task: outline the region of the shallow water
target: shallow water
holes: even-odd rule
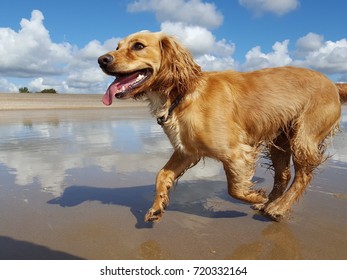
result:
[[[337,135],[329,148],[331,157],[318,171],[305,195],[295,206],[289,219],[279,223],[271,222],[260,216],[247,205],[232,199],[227,195],[225,177],[221,164],[211,160],[207,160],[187,172],[172,192],[170,204],[161,222],[156,224],[145,224],[143,218],[153,199],[156,172],[165,164],[172,152],[171,145],[154,119],[150,117],[147,108],[126,108],[122,109],[0,111],[0,259],[68,259],[72,258],[101,259],[347,259],[347,133],[343,132]],[[259,166],[255,179],[259,185],[269,187],[272,183],[272,173]],[[347,132],[347,110],[344,106],[342,128]]]

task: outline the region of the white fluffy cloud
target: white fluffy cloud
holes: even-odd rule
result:
[[[234,44],[228,43],[224,40],[217,41],[212,32],[203,27],[195,25],[187,25],[183,23],[179,22],[169,22],[167,21],[161,24],[161,30],[166,33],[172,35],[176,37],[187,47],[188,47],[194,56],[199,56],[210,53],[223,56],[229,56],[233,54],[234,50]]]
[[[328,74],[335,74],[340,75],[340,81],[346,81],[347,63],[347,39],[342,39],[334,42],[332,41],[324,41],[324,37],[321,35],[313,33],[308,33],[308,34],[298,39],[296,43],[296,48],[293,52],[288,51],[289,39],[282,42],[276,42],[272,47],[272,52],[267,53],[263,53],[260,46],[257,46],[247,52],[245,63],[241,66],[242,70],[252,70],[267,67],[272,67],[288,65],[294,65],[313,69]]]
[[[161,24],[161,30],[166,33],[172,35],[180,40],[180,42],[190,50],[197,61],[205,70],[220,70],[234,68],[235,64],[234,59],[232,58],[235,48],[234,44],[223,39],[218,41],[212,33],[212,32],[203,27],[195,25],[188,25],[181,22],[169,22],[167,21]]]
[[[288,48],[289,40],[286,40],[282,42],[276,42],[272,47],[273,51],[269,53],[263,53],[260,46],[257,46],[251,49],[246,55],[246,61],[242,67],[243,69],[248,71],[267,67],[274,67],[287,65],[291,63],[292,59],[288,52]]]
[[[128,5],[128,11],[133,12],[138,12],[151,11],[155,12],[157,20],[160,22],[166,21],[183,22],[188,24],[192,24],[208,28],[215,28],[221,25],[223,21],[223,16],[216,8],[214,4],[210,3],[204,3],[199,0],[190,0],[186,1],[182,0],[138,0]]]
[[[196,59],[196,60],[201,67],[205,70],[212,71],[219,71],[229,69],[234,69],[238,68],[237,63],[231,56],[227,57],[219,57],[207,54],[204,55],[197,58]]]
[[[301,51],[302,52],[302,56],[303,55],[308,52],[314,51],[318,49],[323,45],[324,37],[321,35],[310,32],[306,35],[298,39],[296,45],[298,49],[299,55]]]
[[[291,65],[309,68],[328,74],[339,76],[338,80],[343,81],[347,81],[347,39],[342,39],[334,42],[332,41],[325,41],[323,36],[315,33],[308,33],[308,34],[298,39],[296,43],[296,49],[290,52],[288,49],[289,41],[277,42],[272,46],[272,52],[267,53],[263,53],[260,46],[256,46],[246,53],[246,62],[241,65],[241,69],[247,71],[261,68]]]
[[[324,37],[321,35],[313,33],[310,33],[305,36],[297,40],[297,53],[300,58],[293,63],[296,65],[312,68],[325,73],[330,74],[334,74],[339,73],[343,75],[347,72],[347,41],[345,38],[334,42],[332,41],[324,41]]]
[[[18,33],[9,28],[0,28],[0,73],[7,76],[26,77],[34,77],[38,75],[54,75],[63,73],[64,69],[61,68],[62,63],[67,63],[71,58],[71,52],[72,48],[70,44],[66,43],[58,44],[52,42],[48,31],[43,24],[43,14],[37,10],[32,11],[31,20],[23,19],[20,21],[21,29]]]
[[[179,22],[169,22],[167,21],[161,24],[161,30],[167,34],[173,35],[179,39],[185,46],[189,48],[193,55],[197,56],[202,55],[210,51],[215,43],[215,39],[213,35],[210,31],[203,27],[194,25],[187,25],[183,23]]]
[[[14,84],[10,82],[6,79],[2,78],[0,78],[0,92],[18,92],[19,88]]]
[[[255,13],[255,15],[259,16],[265,13],[273,13],[280,16],[296,9],[297,9],[300,4],[299,0],[239,0],[240,5],[241,5],[251,10]]]

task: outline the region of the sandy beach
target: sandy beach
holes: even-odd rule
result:
[[[102,94],[54,94],[32,93],[0,93],[0,110],[26,110],[49,109],[80,109],[101,108],[105,108],[105,106],[102,102]],[[134,102],[131,100],[123,100],[116,102],[110,107],[115,108],[127,106],[128,107],[133,107],[144,106],[143,102]]]
[[[338,134],[329,148],[331,158],[319,169],[306,193],[296,205],[288,218],[280,223],[269,221],[245,204],[228,197],[223,166],[218,162],[207,159],[186,173],[171,192],[169,206],[160,224],[144,223],[143,218],[153,199],[156,173],[166,163],[172,152],[169,141],[148,111],[145,103],[133,101],[116,102],[110,107],[105,107],[101,102],[102,95],[28,94],[0,94],[0,259],[131,259],[294,259],[347,259],[347,132],[347,107],[343,106],[341,129],[345,131]],[[272,184],[272,174],[259,164],[254,180],[268,191]]]

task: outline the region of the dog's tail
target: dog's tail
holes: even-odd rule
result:
[[[340,97],[340,102],[343,103],[347,102],[347,83],[336,83],[336,88],[337,86]]]

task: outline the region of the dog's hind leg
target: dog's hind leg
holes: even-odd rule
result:
[[[270,146],[269,150],[269,154],[271,158],[273,171],[274,171],[274,183],[273,188],[268,197],[268,203],[272,202],[282,195],[285,191],[287,187],[291,177],[290,167],[291,151],[289,140],[287,134],[283,132],[274,140],[273,145]],[[263,204],[255,204],[252,209],[258,210],[262,210],[267,205]]]
[[[232,152],[223,160],[224,169],[227,177],[228,189],[228,193],[233,197],[248,203],[256,204],[261,203],[265,203],[267,200],[267,198],[264,190],[256,190],[252,188],[254,184],[252,180],[255,170],[255,164],[257,157],[258,153],[258,149],[247,145],[241,145],[234,148]]]
[[[171,157],[165,166],[158,172],[156,180],[156,191],[153,205],[148,211],[145,217],[145,222],[152,221],[159,221],[163,214],[165,209],[169,203],[169,191],[173,185],[176,179],[183,175],[185,171],[195,165],[199,162],[200,158],[193,155],[188,155],[176,150]]]
[[[292,138],[291,136],[290,144],[293,155],[293,159],[295,172],[295,177],[289,189],[280,196],[268,202],[263,210],[264,214],[275,220],[279,220],[290,210],[292,206],[305,190],[312,178],[314,169],[320,165],[324,160],[324,154],[326,145],[325,138],[332,133],[336,126],[338,119],[334,114],[327,112],[326,116],[324,116],[324,111],[319,111],[320,117],[316,117],[318,113],[313,110],[311,111],[306,111],[304,115],[298,120],[297,124],[293,128],[294,132]]]
[[[280,196],[273,200],[269,201],[262,210],[265,215],[276,221],[280,220],[291,208],[294,203],[295,203],[305,190],[312,178],[313,167],[303,165],[295,160],[294,159],[295,175],[293,182],[288,190]]]

